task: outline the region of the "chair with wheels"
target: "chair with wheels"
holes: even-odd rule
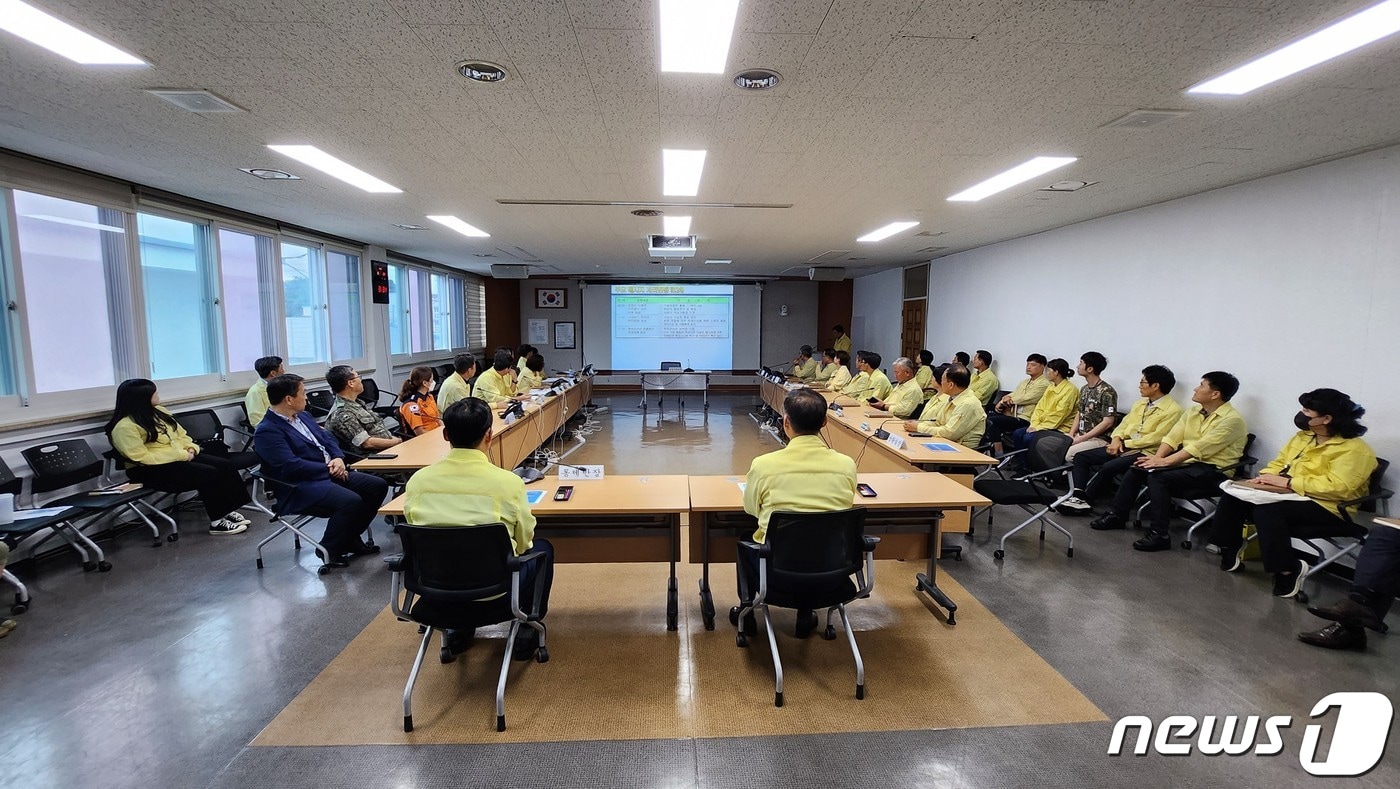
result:
[[[743,541],[739,549],[758,552],[758,590],[751,598],[746,579],[740,573],[741,597],[746,601],[730,616],[736,627],[736,645],[746,648],[748,639],[744,624],[761,611],[775,671],[775,707],[784,706],[783,671],[770,611],[771,606],[804,610],[827,609],[823,639],[836,639],[832,615],[839,612],[856,667],[856,699],[865,698],[864,664],[847,614],[847,605],[857,599],[868,598],[874,586],[873,553],[880,538],[864,535],[866,509],[860,506],[849,510],[815,513],[773,512],[768,523],[765,544]]]
[[[1383,478],[1390,465],[1388,460],[1377,458],[1377,467],[1369,477],[1367,495],[1339,504],[1339,513],[1345,521],[1355,527],[1353,534],[1341,537],[1299,538],[1317,557],[1317,563],[1309,562],[1310,566],[1304,576],[1305,580],[1322,571],[1343,557],[1357,555],[1364,548],[1369,529],[1355,519],[1362,513],[1379,514],[1388,518],[1390,514],[1388,503],[1395,493],[1383,486]],[[1301,590],[1295,598],[1305,604],[1310,598]],[[1332,548],[1330,552],[1323,548],[1324,543]]]
[[[496,689],[496,731],[506,730],[504,698],[508,672],[516,639],[523,626],[538,632],[539,645],[534,658],[540,663],[547,663],[546,630],[539,610],[546,573],[536,570],[531,612],[522,610],[522,571],[529,565],[542,559],[544,552],[532,552],[517,558],[509,530],[500,522],[467,527],[404,525],[399,527],[404,554],[385,559],[391,571],[391,609],[399,620],[417,623],[424,632],[403,693],[403,724],[405,733],[413,730],[411,699],[414,686],[434,633],[442,630],[441,662],[451,662],[452,654],[447,641],[447,630],[466,630],[509,622],[502,662]]]
[[[1207,527],[1214,518],[1215,506],[1222,493],[1217,484],[1199,488],[1183,490],[1173,494],[1174,501],[1178,502],[1193,520],[1181,545],[1183,549],[1189,550],[1193,547],[1195,534],[1201,529]],[[1222,470],[1226,472],[1233,478],[1247,478],[1259,460],[1250,454],[1256,437],[1254,433],[1249,433],[1240,460]],[[1146,487],[1139,494],[1139,503],[1134,514],[1134,528],[1140,528],[1142,517],[1148,505]],[[1211,505],[1208,511],[1205,504]]]
[[[57,534],[80,555],[84,571],[99,570],[103,572],[109,571],[112,565],[105,560],[100,549],[74,525],[71,519],[82,511],[72,507],[62,507],[47,515],[28,517],[25,510],[16,506],[14,520],[8,524],[0,524],[0,538],[11,550],[23,546],[35,550]],[[24,480],[15,475],[5,462],[0,459],[0,493],[11,493],[17,505],[21,498]],[[30,595],[24,584],[7,569],[2,580],[16,590],[11,612],[17,614],[29,608]]]
[[[251,474],[255,481],[254,500],[258,499],[260,493],[272,493],[276,502],[270,516],[270,523],[278,527],[256,545],[256,567],[260,570],[264,569],[263,548],[279,536],[289,531],[293,533],[294,552],[301,549],[303,540],[312,545],[322,563],[317,569],[318,575],[326,575],[333,569],[330,562],[334,559],[318,540],[312,537],[305,529],[316,517],[308,514],[287,512],[287,502],[292,500],[297,484],[272,477],[264,472],[261,463]],[[373,536],[371,531],[366,544],[373,544]]]
[[[973,481],[974,490],[992,501],[994,505],[1015,505],[1028,512],[1031,516],[1003,535],[993,555],[994,560],[1004,560],[1006,540],[1034,522],[1040,522],[1040,540],[1045,540],[1047,524],[1068,538],[1067,556],[1073,557],[1073,535],[1050,516],[1051,512],[1074,493],[1068,477],[1069,464],[1055,464],[1056,453],[1063,460],[1059,442],[1038,440],[1028,450],[1021,450],[1030,471],[1010,478],[1002,476],[982,476]]]
[[[173,415],[177,422],[201,448],[201,451],[207,451],[229,460],[237,465],[240,470],[247,470],[257,465],[259,461],[255,453],[246,449],[252,443],[253,433],[233,427],[224,425],[214,409],[198,409]],[[243,449],[235,450],[227,441],[228,433],[240,436]]]
[[[90,523],[121,510],[133,513],[151,530],[155,548],[161,545],[161,530],[149,517],[154,516],[168,523],[171,532],[164,538],[172,543],[179,539],[178,526],[173,518],[152,504],[149,498],[163,498],[161,492],[146,486],[126,492],[115,492],[92,495],[92,491],[83,491],[40,503],[39,497],[44,494],[97,480],[111,482],[104,472],[104,462],[83,439],[66,439],[23,449],[21,453],[32,470],[31,495],[35,505],[44,507],[69,506],[79,511],[75,517],[79,521]],[[79,552],[90,551],[95,560],[84,558],[85,571],[111,569],[102,550],[88,538],[83,536],[74,546]],[[81,529],[74,529],[75,536],[81,536]]]

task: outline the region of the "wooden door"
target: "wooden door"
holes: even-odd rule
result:
[[[925,316],[927,299],[914,299],[903,301],[901,355],[913,359],[923,347],[925,339]]]

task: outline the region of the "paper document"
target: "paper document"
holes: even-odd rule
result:
[[[14,520],[39,519],[57,515],[65,512],[71,508],[67,507],[50,507],[48,508],[40,508],[25,510],[14,510]]]
[[[538,504],[544,497],[545,491],[541,489],[531,489],[526,491],[527,497],[527,503],[532,506]]]

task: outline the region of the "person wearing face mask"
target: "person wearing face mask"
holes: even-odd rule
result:
[[[1341,391],[1323,388],[1302,394],[1298,399],[1302,408],[1293,419],[1298,431],[1255,479],[1243,483],[1262,490],[1302,497],[1255,505],[1230,495],[1222,496],[1212,524],[1212,542],[1221,548],[1221,569],[1230,573],[1243,569],[1243,525],[1248,520],[1256,525],[1263,568],[1274,575],[1274,595],[1285,599],[1297,596],[1308,568],[1307,562],[1293,557],[1292,539],[1364,535],[1366,530],[1340,516],[1338,503],[1364,496],[1377,461],[1374,451],[1361,437],[1368,429],[1358,421],[1366,412]]]

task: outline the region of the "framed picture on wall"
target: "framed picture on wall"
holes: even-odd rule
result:
[[[554,338],[553,347],[556,349],[576,349],[575,326],[575,322],[561,322],[554,322]]]
[[[562,288],[535,288],[536,300],[536,307],[542,309],[565,309],[567,306],[567,290]]]

